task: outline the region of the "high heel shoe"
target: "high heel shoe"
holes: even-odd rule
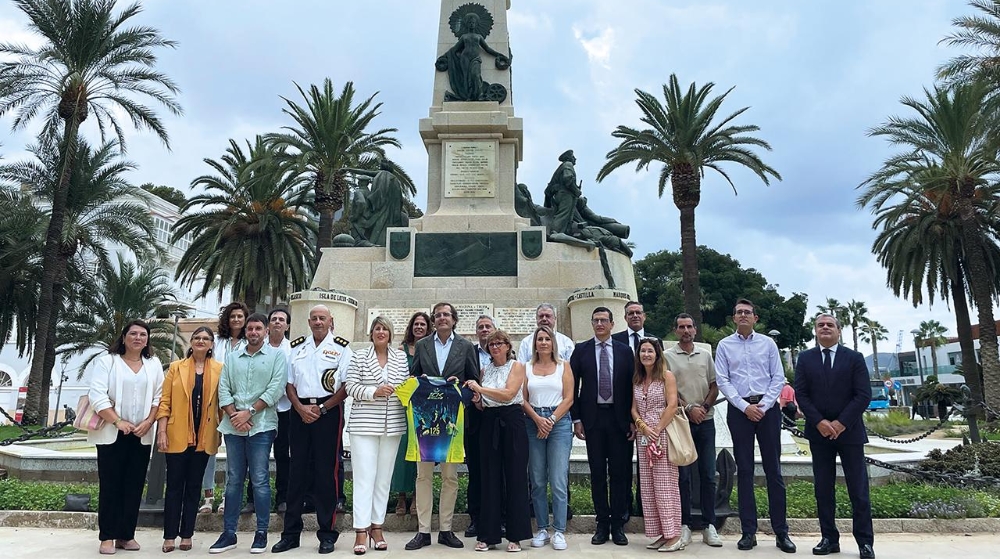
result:
[[[373,550],[380,551],[386,551],[388,548],[387,543],[384,538],[383,529],[382,525],[373,525],[370,526],[369,533],[369,539]]]
[[[355,530],[356,536],[355,544],[353,550],[354,555],[363,555],[366,553],[368,545],[370,539],[370,535],[368,530]],[[361,534],[365,535],[364,543],[358,543],[357,535]]]

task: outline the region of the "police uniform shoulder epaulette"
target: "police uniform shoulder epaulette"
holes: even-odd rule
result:
[[[336,343],[345,347],[350,345],[350,342],[346,339],[342,337],[337,336],[334,340],[335,342]]]
[[[300,337],[290,342],[290,346],[293,348],[297,347],[297,346],[302,344],[306,339],[305,335]]]

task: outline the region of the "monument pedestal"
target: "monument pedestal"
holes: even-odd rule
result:
[[[554,305],[560,318],[557,329],[576,340],[592,336],[589,317],[594,307],[605,305],[621,318],[616,329],[624,329],[623,305],[637,294],[631,260],[623,254],[590,246],[586,240],[575,245],[547,242],[547,230],[515,212],[516,169],[523,156],[523,120],[514,115],[507,24],[508,0],[442,0],[437,60],[428,62],[428,69],[435,68],[434,89],[428,117],[419,120],[419,131],[428,154],[427,208],[423,218],[410,221],[410,227],[387,227],[385,247],[325,247],[310,290],[292,296],[292,316],[306,316],[309,307],[324,302],[333,310],[337,334],[356,342],[366,340],[370,321],[381,313],[393,323],[396,343],[401,338],[410,316],[417,311],[428,311],[438,302],[451,302],[459,313],[458,334],[472,336],[478,315],[489,314],[515,341],[535,330],[535,307],[544,302]],[[306,320],[292,320],[292,336],[306,334]]]

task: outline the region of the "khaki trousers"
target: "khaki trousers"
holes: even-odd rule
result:
[[[430,534],[433,508],[433,475],[435,463],[431,462],[418,462],[415,495],[418,519],[419,532]],[[452,521],[458,490],[458,483],[457,479],[458,463],[440,463],[442,479],[442,486],[439,501],[439,531],[448,532],[452,531]]]

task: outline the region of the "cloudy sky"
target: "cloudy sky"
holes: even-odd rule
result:
[[[913,348],[909,331],[928,318],[940,320],[954,336],[954,319],[945,303],[915,309],[884,288],[884,273],[871,254],[871,215],[855,208],[856,188],[891,152],[882,140],[866,137],[866,130],[901,110],[900,96],[917,95],[933,81],[934,68],[956,51],[937,42],[949,32],[950,20],[971,10],[959,0],[802,1],[642,0],[512,0],[508,17],[514,61],[513,91],[516,114],[525,120],[525,156],[517,175],[539,198],[562,150],[573,148],[579,160],[577,169],[592,207],[631,225],[637,258],[654,251],[680,248],[677,211],[669,197],[656,199],[656,170],[640,173],[624,168],[599,185],[594,179],[607,151],[616,145],[610,133],[618,124],[639,125],[634,88],[661,94],[661,85],[675,72],[682,84],[715,82],[718,94],[735,85],[723,108],[751,107],[738,122],[757,124],[774,150],[763,156],[785,179],[768,187],[748,173],[733,170],[737,196],[719,175],[707,175],[697,216],[698,242],[734,256],[744,267],[756,268],[784,294],[807,292],[811,311],[828,297],[863,300],[892,334],[880,349],[891,352],[898,331],[904,331],[903,348]],[[292,1],[237,0],[147,0],[140,20],[180,43],[176,50],[163,52],[159,68],[180,84],[183,117],[164,116],[172,148],[169,152],[149,133],[128,134],[128,157],[139,165],[133,182],[167,184],[189,192],[189,182],[206,170],[202,158],[221,156],[229,138],[242,140],[286,126],[280,95],[298,100],[293,81],[305,86],[331,77],[338,89],[349,80],[363,96],[377,92],[384,105],[378,126],[398,128],[403,150],[392,155],[419,183],[418,205],[425,208],[427,158],[416,128],[430,107],[440,5],[436,0]],[[0,2],[0,40],[34,43],[21,13],[9,2]],[[0,152],[7,161],[21,157],[32,131],[10,133],[10,117],[0,119]]]

